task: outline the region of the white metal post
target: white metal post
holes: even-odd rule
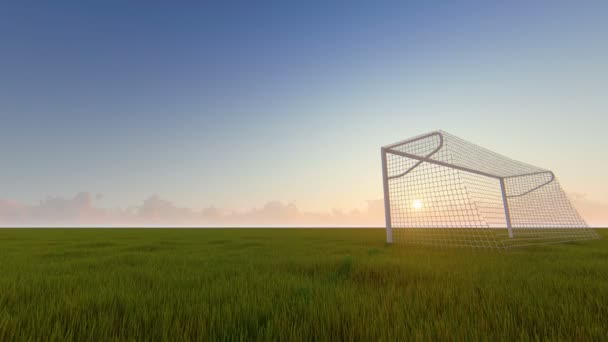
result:
[[[387,165],[387,153],[385,148],[381,148],[382,164],[383,189],[384,193],[385,218],[387,243],[392,244],[393,241],[392,236],[392,230],[390,212],[389,184]]]
[[[505,178],[500,178],[501,191],[506,220],[506,222],[508,230],[509,238],[513,238],[514,237],[511,224],[510,211],[509,212],[508,200],[506,194],[504,179]]]

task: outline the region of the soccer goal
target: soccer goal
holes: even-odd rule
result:
[[[505,248],[532,244],[565,242],[600,238],[599,234],[588,226],[572,205],[555,176],[551,171],[511,159],[442,131],[436,131],[386,146],[381,148],[387,242],[494,248]]]

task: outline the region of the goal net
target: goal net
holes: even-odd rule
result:
[[[572,205],[560,185],[553,172],[508,158],[442,131],[436,131],[412,138],[382,148],[383,179],[386,215],[387,242],[495,248],[505,248],[531,244],[564,242],[599,238],[599,234],[588,226]]]

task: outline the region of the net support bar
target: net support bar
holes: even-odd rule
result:
[[[429,163],[446,167],[463,171],[479,175],[497,179],[501,179],[502,177],[497,175],[488,173],[481,171],[461,166],[448,163],[442,161],[419,156],[408,153],[393,150],[389,150],[388,152],[396,155]],[[387,151],[383,149],[384,153]]]

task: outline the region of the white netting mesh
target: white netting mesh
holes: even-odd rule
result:
[[[437,245],[452,245],[482,247],[507,247],[537,243],[548,243],[600,238],[596,232],[589,228],[573,207],[552,172],[505,157],[440,130],[385,147],[386,157],[385,174],[393,241]],[[511,226],[511,238],[507,229],[509,219]],[[504,197],[500,182],[504,184]]]

